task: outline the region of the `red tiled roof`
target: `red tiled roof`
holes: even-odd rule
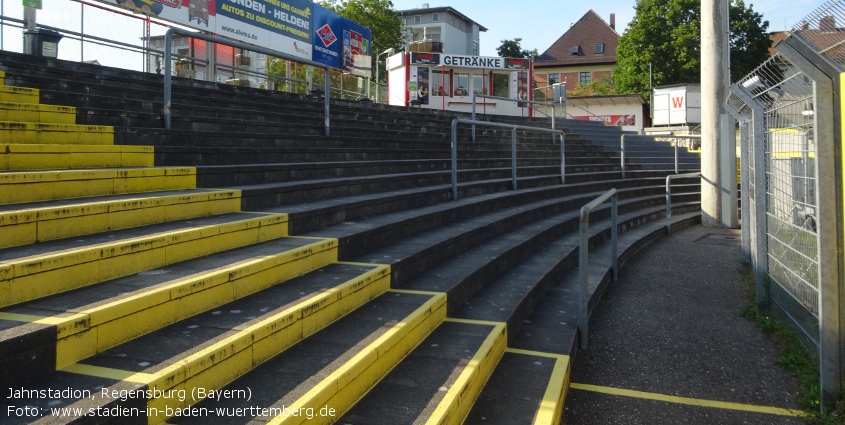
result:
[[[592,10],[589,10],[583,17],[569,28],[557,41],[535,60],[534,68],[574,65],[579,66],[597,64],[615,64],[619,35],[609,24]],[[596,47],[597,43],[604,43],[604,53],[596,53]],[[573,46],[580,46],[577,55],[571,53]]]

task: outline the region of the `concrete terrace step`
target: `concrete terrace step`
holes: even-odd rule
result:
[[[240,192],[235,190],[212,190],[195,189],[190,190],[107,196],[90,199],[80,199],[49,201],[27,204],[12,204],[0,205],[0,231],[4,236],[0,243],[0,248],[27,244],[165,222],[240,211]]]
[[[39,103],[40,97],[40,91],[37,89],[25,87],[19,87],[2,85],[0,88],[0,101],[5,102],[22,103],[35,104]]]
[[[567,204],[582,205],[596,196],[574,197],[564,205],[539,205],[553,210],[541,217],[539,212],[530,214],[539,217],[530,221],[518,214],[508,210],[475,219],[472,223],[458,223],[369,252],[358,258],[381,258],[392,265],[394,272],[393,287],[415,290],[445,292],[449,295],[449,313],[455,317],[506,322],[515,332],[520,324],[520,309],[542,297],[554,278],[571,266],[576,259],[573,247],[577,245],[578,207],[573,208]],[[635,226],[665,212],[659,205],[650,209],[644,206],[659,203],[659,195],[622,201],[623,210],[637,207],[638,211],[620,216],[620,227]],[[599,237],[608,228],[595,225],[591,237]],[[471,299],[475,297],[481,297],[476,306]],[[523,286],[513,286],[514,281],[524,282]],[[500,279],[499,275],[505,271],[508,277]],[[476,246],[480,249],[469,249],[466,245]],[[490,306],[496,304],[498,308],[491,310]]]
[[[539,302],[531,315],[525,320],[519,333],[510,340],[510,347],[532,351],[566,355],[574,355],[577,345],[578,301],[580,280],[576,269],[573,273],[569,273]],[[588,288],[589,312],[593,310],[610,283],[610,245],[605,242],[590,252]],[[665,234],[665,220],[658,220],[640,226],[620,235],[618,244],[619,264],[621,268],[627,259],[651,242]],[[701,219],[701,210],[673,215],[672,222],[675,229],[699,223]],[[619,273],[625,273],[622,268]]]
[[[468,413],[485,383],[502,356],[506,347],[506,332],[504,324],[471,322],[451,319],[447,319],[347,413],[338,419],[338,423],[394,424],[425,423],[429,424],[448,423],[461,423]]]
[[[555,424],[560,422],[570,379],[570,358],[567,356],[508,348],[482,390],[464,423],[471,424],[509,425],[518,424]]]
[[[0,156],[0,170],[18,171],[33,170],[60,169],[105,168],[118,167],[152,167],[155,163],[153,147],[143,146],[84,145],[70,145],[10,144],[4,145],[0,144],[0,148],[5,154]]]
[[[232,213],[160,224],[91,235],[84,238],[58,240],[0,250],[0,306],[12,305],[122,276],[160,267],[224,250],[287,236],[287,216],[283,214]]]
[[[15,122],[38,122],[62,124],[76,124],[76,108],[71,107],[24,103],[0,102],[0,121]]]
[[[65,376],[68,372],[85,381],[93,379],[106,388],[115,383],[115,377],[146,386],[154,397],[140,397],[140,402],[154,414],[147,418],[150,424],[160,423],[173,415],[168,409],[185,409],[199,398],[193,388],[215,391],[327,325],[380,295],[388,289],[389,269],[375,265],[355,265],[333,264],[290,280],[285,283],[239,299],[160,329],[68,366],[41,381],[43,386],[73,378]],[[426,306],[412,320],[419,321],[432,306]],[[101,398],[93,402],[103,406],[116,400]],[[79,400],[78,403],[91,403],[92,400]],[[34,400],[37,406],[46,400]]]
[[[112,126],[100,126],[69,124],[61,124],[2,121],[0,125],[0,144],[71,144],[94,145],[109,145],[114,143]]]
[[[13,172],[0,172],[0,204],[35,202],[47,200],[88,197],[118,194],[188,189],[196,187],[196,169],[187,167],[166,167],[148,168],[129,168],[56,170]]]
[[[445,296],[441,294],[427,294],[391,290],[373,300],[273,358],[225,387],[224,391],[242,391],[248,388],[257,396],[252,400],[230,398],[217,400],[209,398],[197,405],[197,409],[229,409],[227,412],[244,411],[256,406],[268,414],[259,415],[254,413],[238,420],[230,417],[231,421],[242,423],[249,420],[266,421],[276,424],[296,424],[313,422],[329,422],[337,419],[349,409],[445,319]],[[171,418],[170,423],[190,424],[207,423],[205,418]]]
[[[513,236],[512,240],[494,241],[487,247],[488,255],[495,255],[492,259],[479,258],[477,254],[470,252],[455,258],[437,269],[440,276],[456,276],[454,281],[465,286],[449,288],[449,294],[460,294],[450,306],[450,316],[474,320],[487,320],[507,323],[512,337],[518,333],[528,315],[563,275],[577,274],[579,237],[578,230],[578,210],[545,220],[529,231],[520,231]],[[665,216],[665,208],[652,201],[650,207],[637,207],[634,211],[620,215],[618,225],[620,234],[658,220]],[[597,245],[610,237],[610,220],[601,218],[610,214],[606,209],[597,211],[590,229],[590,244]],[[494,271],[486,276],[487,281],[472,283],[456,265],[461,263],[470,264],[504,262],[510,260],[502,267],[478,267],[478,271],[486,269]],[[674,213],[684,213],[698,208],[698,203],[678,203],[673,206]],[[431,278],[408,284],[410,288],[423,290],[433,283]],[[645,199],[623,201],[620,206],[622,211],[633,209],[635,203],[642,203]],[[555,228],[566,226],[565,234]],[[562,221],[561,225],[555,225],[555,219]]]
[[[201,312],[221,305],[337,261],[337,243],[331,240],[287,237],[212,254],[159,269],[150,270],[4,308],[0,312],[0,344],[3,348],[0,362],[4,382],[24,382],[108,349],[118,344]]]

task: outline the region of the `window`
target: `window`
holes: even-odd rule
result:
[[[469,93],[469,74],[459,73],[454,73],[454,96],[467,96]]]
[[[473,83],[472,92],[475,94],[489,94],[488,79],[488,74],[478,74],[473,76]]]
[[[433,15],[432,13],[432,21],[434,22],[438,22],[439,20],[439,15],[438,13],[434,13]]]
[[[570,51],[570,55],[579,55],[580,51],[580,45],[575,45],[571,47]]]
[[[414,23],[417,24],[421,23],[421,16],[419,15],[415,15],[414,18]]]
[[[560,74],[558,73],[551,73],[549,74],[548,75],[548,86],[551,86],[555,84],[559,83],[559,78]]]
[[[598,54],[603,54],[604,52],[604,43],[597,43],[595,47],[595,53]]]
[[[580,72],[579,75],[579,82],[581,86],[584,86],[590,83],[591,80],[591,76],[590,72]]]
[[[494,96],[501,97],[510,97],[509,92],[509,77],[507,74],[503,74],[495,73],[493,76],[493,92]]]
[[[450,84],[449,72],[444,73],[439,70],[433,70],[431,79],[430,84],[433,89],[432,96],[442,96],[445,94],[447,97],[451,91]]]

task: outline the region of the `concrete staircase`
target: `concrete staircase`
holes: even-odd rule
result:
[[[161,77],[0,52],[0,65],[7,83],[22,87],[0,91],[5,130],[0,165],[0,379],[14,390],[2,417],[7,423],[246,423],[559,423],[567,389],[570,357],[576,353],[578,224],[580,207],[612,187],[619,190],[620,261],[624,261],[663,232],[665,172],[632,164],[626,180],[620,177],[619,157],[590,141],[589,132],[567,135],[566,184],[560,184],[559,150],[545,134],[520,133],[518,189],[511,190],[509,132],[479,128],[479,141],[470,144],[468,127],[459,133],[459,201],[450,201],[449,114],[340,101],[332,103],[332,137],[322,136],[322,102],[307,97],[181,80],[174,87],[174,130],[161,130]],[[590,236],[590,306],[594,308],[609,280],[609,210],[605,206],[593,213]],[[698,181],[680,181],[673,191],[673,222],[683,227],[699,220]]]

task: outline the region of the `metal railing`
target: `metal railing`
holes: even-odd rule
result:
[[[561,183],[565,183],[565,133],[561,130],[557,130],[539,127],[534,127],[483,121],[454,118],[451,124],[451,182],[452,200],[458,200],[457,179],[457,127],[459,123],[504,128],[510,128],[512,131],[512,182],[513,190],[517,190],[516,133],[517,130],[525,130],[558,134],[560,135],[560,152],[561,164],[560,169]]]
[[[480,94],[474,93],[472,97],[472,112],[471,119],[476,121],[476,112],[477,98],[481,97],[487,99],[511,101],[521,103],[525,103],[533,105],[537,104],[547,106],[551,106],[553,112],[551,118],[552,119],[551,126],[552,130],[556,130],[555,119],[555,104],[550,102],[546,102],[527,100],[522,100],[504,97]],[[473,123],[472,130],[472,137],[473,143],[476,139],[476,135],[475,126]],[[552,136],[552,141],[554,144],[554,136]]]
[[[324,93],[327,93],[324,97],[324,135],[330,136],[330,94],[330,76],[329,67],[326,65],[285,54],[280,52],[256,46],[241,43],[196,32],[188,31],[176,28],[169,28],[165,35],[164,66],[164,107],[163,116],[165,128],[171,129],[172,101],[172,40],[173,34],[204,40],[207,42],[223,44],[235,48],[249,50],[268,55],[295,61],[320,68],[325,69]]]
[[[668,139],[673,139],[700,140],[701,136],[675,136],[671,135],[659,136],[647,136],[628,134],[622,134],[620,142],[620,150],[621,172],[623,180],[626,176],[626,152],[625,145],[626,137],[650,138],[651,139],[659,138]],[[674,172],[679,174],[679,156],[678,152],[679,144],[677,141],[673,144],[674,152]]]
[[[617,281],[618,275],[618,260],[617,256],[618,240],[617,217],[618,213],[617,188],[609,190],[581,208],[580,213],[579,263],[579,316],[578,320],[579,342],[580,348],[586,350],[588,346],[588,310],[589,298],[587,294],[589,273],[589,218],[592,211],[607,200],[611,200],[611,276],[613,281]]]
[[[666,195],[666,231],[667,235],[671,233],[671,180],[678,178],[685,178],[700,177],[702,173],[698,172],[692,173],[667,175],[666,180],[666,187],[665,191]]]

